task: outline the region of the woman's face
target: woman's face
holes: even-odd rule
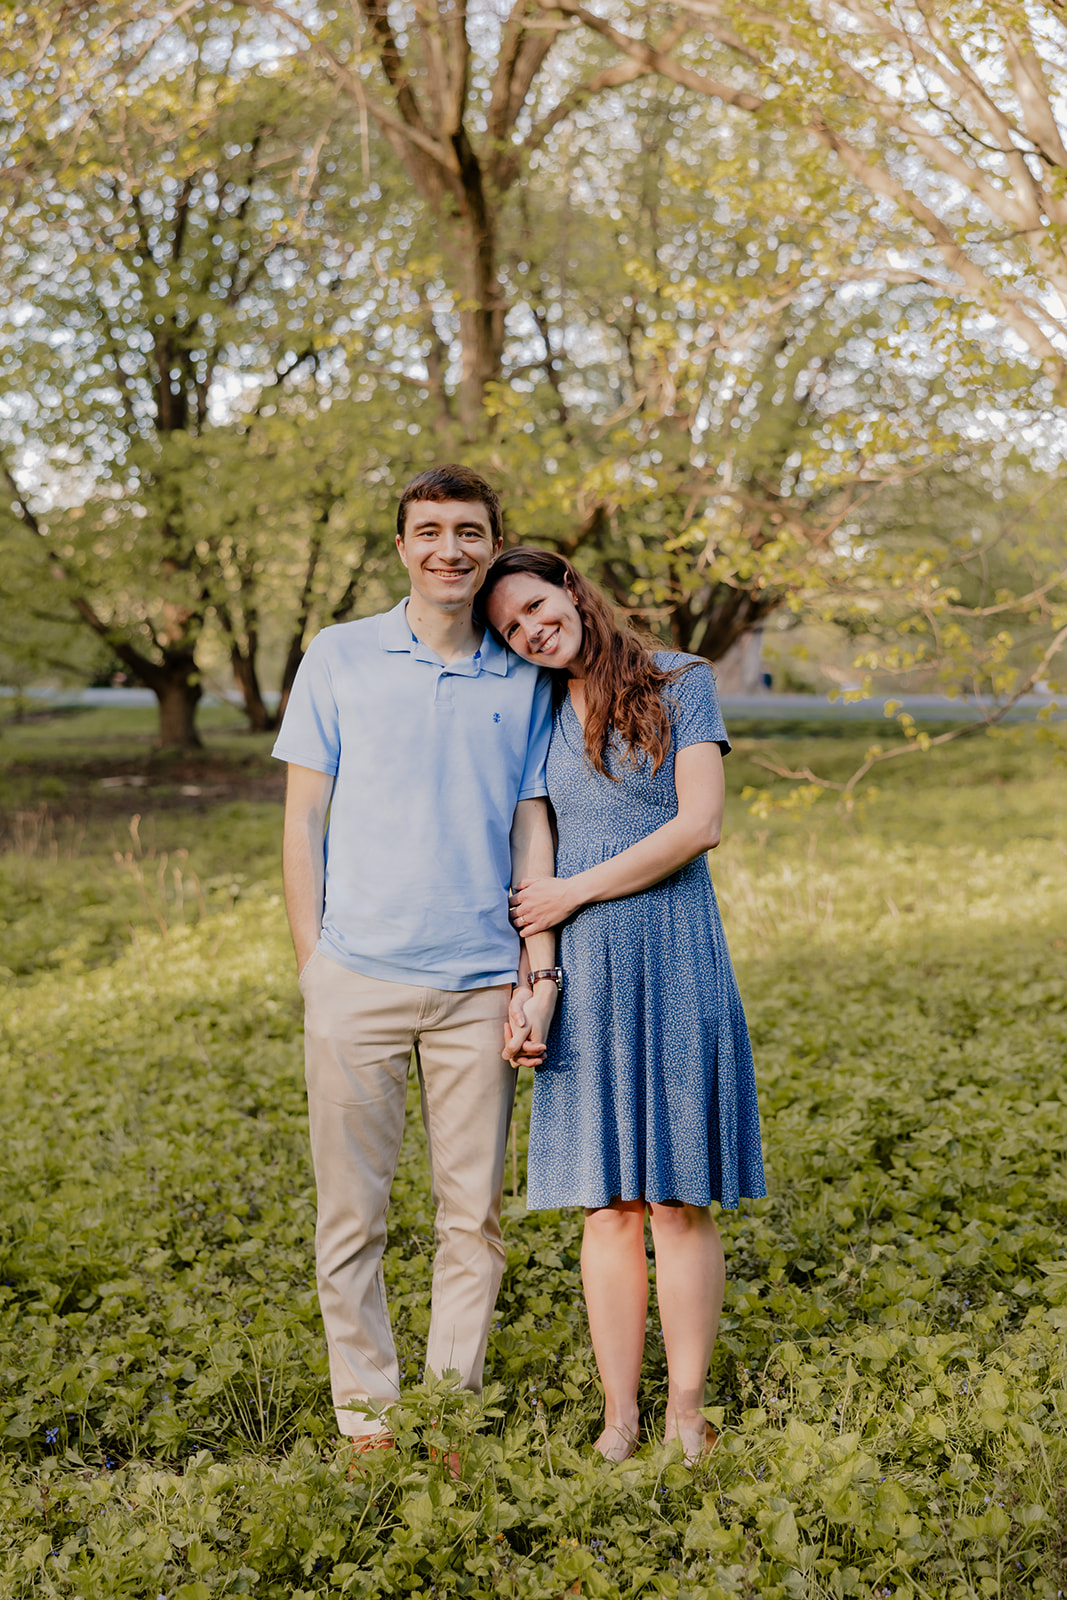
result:
[[[514,573],[503,578],[494,590],[488,602],[488,617],[495,630],[518,655],[533,664],[556,670],[572,669],[580,665],[583,636],[581,619],[567,587],[554,585],[529,573]]]

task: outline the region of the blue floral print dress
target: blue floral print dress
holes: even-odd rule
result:
[[[561,929],[559,959],[566,981],[550,1031],[546,1061],[535,1077],[528,1162],[528,1208],[602,1207],[615,1198],[737,1206],[739,1198],[766,1194],[755,1083],[748,1032],[706,859],[703,855],[661,882],[632,896],[585,906]],[[730,750],[710,667],[703,660],[670,652],[656,652],[657,665],[668,671],[694,663],[663,691],[672,723],[671,752],[656,774],[647,756],[635,770],[618,742],[609,749],[607,764],[617,780],[597,773],[586,757],[583,729],[567,695],[557,705],[546,772],[558,828],[557,876],[568,877],[600,863],[643,839],[677,814],[673,754],[694,743],[714,742]]]

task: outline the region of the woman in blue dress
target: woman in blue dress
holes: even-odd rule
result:
[[[528,1207],[586,1209],[581,1268],[592,1340],[605,1398],[604,1428],[595,1447],[610,1460],[626,1459],[639,1439],[638,1391],[649,1299],[644,1226],[649,1215],[655,1254],[657,1296],[669,1377],[664,1440],[678,1439],[689,1462],[715,1440],[701,1413],[724,1290],[724,1251],[709,1203],[728,1209],[765,1191],[755,1084],[748,1033],[705,857],[719,842],[724,796],[722,757],[729,749],[710,667],[699,658],[653,648],[619,625],[607,600],[556,553],[518,548],[493,564],[480,598],[491,627],[519,656],[551,671],[557,694],[547,780],[558,831],[556,877],[521,883],[512,896],[512,921],[525,936],[556,926],[564,983],[534,1086],[528,1166]],[[509,1053],[520,1056],[528,988],[516,990]]]

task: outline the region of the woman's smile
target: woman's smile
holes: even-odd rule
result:
[[[550,630],[547,635],[533,642],[531,646],[532,652],[536,654],[547,654],[552,653],[558,640],[560,630],[558,625]]]

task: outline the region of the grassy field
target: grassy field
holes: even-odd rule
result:
[[[523,1149],[530,1083],[522,1083],[506,1205],[509,1258],[482,1401],[426,1387],[421,1372],[433,1240],[422,1134],[413,1100],[392,1213],[387,1277],[407,1389],[396,1450],[350,1477],[335,1445],[311,1263],[314,1201],[305,1138],[299,1008],[280,896],[277,784],[265,751],[221,713],[201,759],[153,759],[139,714],[91,712],[0,733],[3,1159],[0,1301],[0,1595],[197,1600],[348,1595],[779,1597],[1056,1597],[1067,1591],[1067,785],[1061,753],[1029,732],[981,738],[894,765],[865,814],[746,812],[741,787],[769,787],[754,727],[737,739],[726,840],[712,864],[754,1037],[770,1196],[722,1219],[731,1281],[710,1387],[723,1442],[694,1472],[657,1444],[666,1382],[661,1343],[650,1334],[643,1399],[648,1444],[621,1468],[592,1456],[599,1401],[576,1273],[580,1218],[523,1212]],[[862,731],[780,737],[778,754],[842,775],[856,763]],[[461,1451],[463,1482],[446,1477],[440,1445]]]

